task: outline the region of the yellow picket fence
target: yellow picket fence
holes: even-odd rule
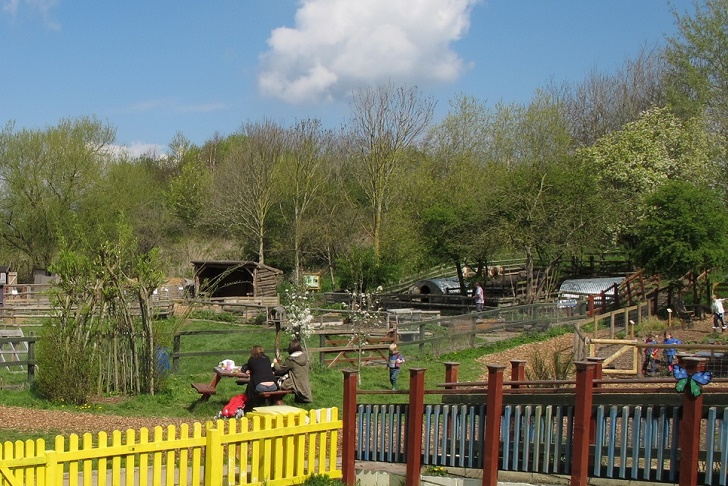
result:
[[[257,415],[251,418],[220,420],[206,423],[204,430],[202,424],[155,427],[151,435],[148,429],[132,430],[93,434],[57,436],[52,450],[47,450],[44,439],[0,443],[0,486],[131,485],[199,485],[212,486],[233,485],[258,486],[279,486],[302,483],[311,474],[325,474],[333,478],[342,477],[337,450],[342,421],[338,419],[338,409],[332,408],[280,415]]]

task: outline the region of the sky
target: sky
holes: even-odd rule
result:
[[[117,129],[117,142],[134,154],[163,153],[178,132],[197,146],[214,137],[234,134],[246,123],[271,120],[287,127],[304,118],[319,118],[327,128],[337,129],[351,116],[351,91],[386,84],[414,86],[437,102],[436,121],[447,113],[450,101],[460,94],[474,97],[490,106],[498,102],[527,104],[535,90],[552,82],[578,83],[594,70],[611,74],[643,49],[664,45],[666,35],[676,34],[672,7],[683,13],[692,13],[692,0],[443,0],[72,0],[0,0],[0,129],[13,122],[15,129],[43,130],[66,118],[92,116]]]

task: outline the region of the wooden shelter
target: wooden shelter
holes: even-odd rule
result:
[[[277,297],[277,286],[283,281],[283,271],[257,262],[249,261],[213,260],[211,261],[192,261],[195,272],[194,286],[196,295],[203,291],[209,297],[223,298],[228,297]]]

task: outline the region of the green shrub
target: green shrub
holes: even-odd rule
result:
[[[549,359],[537,350],[533,357],[530,368],[527,369],[527,376],[529,380],[567,380],[573,375],[574,371],[573,354],[570,350],[566,352],[558,351],[553,351]],[[562,385],[554,385],[558,388]]]
[[[59,327],[49,323],[43,327],[42,339],[38,340],[36,351],[36,360],[39,372],[33,384],[34,390],[40,395],[52,401],[61,402],[77,405],[85,404],[92,393],[94,385],[93,380],[97,373],[93,372],[92,351],[84,348],[81,343],[66,339]]]
[[[340,479],[334,479],[325,474],[314,474],[310,476],[301,484],[305,486],[345,486],[345,483]]]

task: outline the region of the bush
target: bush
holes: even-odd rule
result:
[[[33,384],[35,391],[45,398],[53,401],[81,405],[85,404],[92,393],[94,384],[93,379],[98,374],[92,371],[92,353],[80,345],[64,338],[59,327],[49,323],[44,326],[42,338],[38,340],[36,351],[36,361],[39,371]]]
[[[302,484],[304,486],[346,486],[342,480],[330,478],[328,475],[322,474],[313,474],[306,479]]]

